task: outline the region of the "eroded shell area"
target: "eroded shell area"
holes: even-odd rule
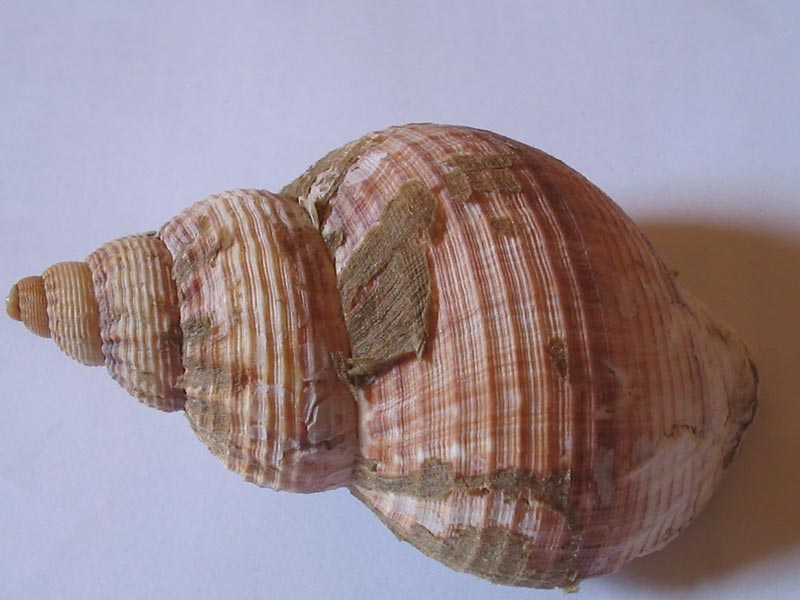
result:
[[[187,393],[186,412],[196,433],[228,467],[258,485],[309,493],[349,483],[355,454],[355,405],[347,387],[338,376],[337,358],[349,354],[348,341],[341,314],[333,268],[319,234],[300,207],[277,196],[256,190],[239,190],[204,199],[167,223],[159,234],[173,255],[175,279],[179,295],[185,372],[180,381]]]
[[[744,347],[733,338],[726,341],[682,292],[637,228],[602,192],[564,164],[539,151],[491,133],[458,127],[411,125],[371,134],[326,157],[281,193],[298,201],[318,224],[334,261],[349,331],[368,325],[370,343],[354,349],[350,374],[358,375],[360,458],[353,489],[399,536],[446,563],[502,583],[569,587],[582,578],[612,571],[631,559],[661,547],[692,519],[709,497],[754,410],[756,380]],[[373,310],[388,298],[408,305],[408,315],[425,315],[423,338],[398,349],[392,323]],[[422,202],[434,217],[429,224],[398,216]],[[396,255],[404,255],[404,268],[391,268]],[[500,559],[503,551],[519,557],[507,563]],[[499,485],[513,473],[514,486]],[[428,286],[428,294],[407,293]]]
[[[516,490],[491,491],[487,488],[469,489],[465,487],[452,491],[445,497],[420,499],[408,494],[366,491],[359,485],[354,492],[398,537],[411,543],[427,555],[439,560],[450,568],[478,574],[495,583],[518,586],[571,588],[576,582],[575,554],[580,541],[562,508],[550,506]]]

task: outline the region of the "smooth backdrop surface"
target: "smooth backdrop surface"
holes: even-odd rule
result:
[[[738,459],[705,512],[678,540],[658,554],[638,560],[617,574],[583,583],[579,599],[800,598],[800,486],[798,482],[800,235],[800,4],[757,0],[646,2],[257,2],[3,1],[0,9],[0,286],[61,260],[81,259],[109,238],[156,228],[188,204],[208,194],[236,187],[278,189],[329,150],[370,130],[411,121],[458,123],[491,129],[544,149],[586,174],[641,224],[684,285],[701,297],[749,340],[762,372],[761,411]],[[138,405],[100,369],[91,370],[70,361],[53,345],[0,318],[0,377],[3,387],[0,427],[0,598],[78,598],[463,599],[560,598],[562,593],[501,588],[446,569],[399,541],[345,490],[301,497],[259,489],[228,473],[197,441],[180,414],[164,415]]]

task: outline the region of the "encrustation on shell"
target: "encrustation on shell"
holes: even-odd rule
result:
[[[164,225],[158,233],[133,236],[104,245],[82,266],[51,267],[42,278],[23,278],[8,295],[8,313],[42,336],[51,332],[65,352],[88,364],[105,363],[114,378],[145,403],[163,410],[184,409],[197,436],[230,468],[256,484],[304,493],[346,486],[401,538],[449,566],[502,584],[572,589],[584,578],[611,572],[638,556],[657,550],[681,531],[705,505],[735,453],[756,409],[757,373],[742,342],[679,286],[637,227],[605,194],[565,164],[538,150],[493,133],[462,127],[416,124],[371,133],[327,155],[279,193],[242,189],[203,199]],[[65,283],[47,273],[72,273]]]

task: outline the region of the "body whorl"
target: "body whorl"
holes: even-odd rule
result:
[[[310,210],[325,238],[340,242],[331,250],[342,290],[360,261],[375,261],[361,251],[379,226],[389,230],[394,206],[405,202],[411,185],[436,214],[424,236],[406,230],[405,239],[423,249],[429,286],[424,348],[370,374],[371,382],[358,388],[360,455],[353,490],[400,537],[447,564],[505,584],[566,587],[583,578],[615,570],[630,559],[659,548],[677,534],[706,503],[753,412],[756,381],[744,347],[709,320],[680,289],[641,233],[614,203],[576,172],[544,153],[495,134],[465,128],[413,125],[371,134],[326,157],[283,192]],[[396,285],[381,286],[393,276],[386,268],[360,290],[360,303],[378,304]],[[382,366],[382,347],[366,358]]]

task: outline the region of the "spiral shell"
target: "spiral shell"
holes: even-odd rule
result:
[[[453,126],[409,125],[370,134],[327,155],[277,195],[252,189],[210,196],[169,221],[158,233],[124,238],[95,251],[84,266],[54,267],[42,277],[21,279],[8,298],[7,311],[37,333],[50,333],[69,354],[91,365],[99,359],[125,388],[148,404],[167,410],[184,408],[196,434],[230,468],[259,485],[307,493],[345,485],[402,539],[449,566],[502,584],[572,589],[583,578],[614,571],[635,557],[657,550],[681,531],[705,505],[735,453],[755,411],[757,376],[743,344],[679,286],[638,229],[611,200],[572,169],[542,152],[490,132]],[[47,287],[60,268],[73,274],[74,284]]]

